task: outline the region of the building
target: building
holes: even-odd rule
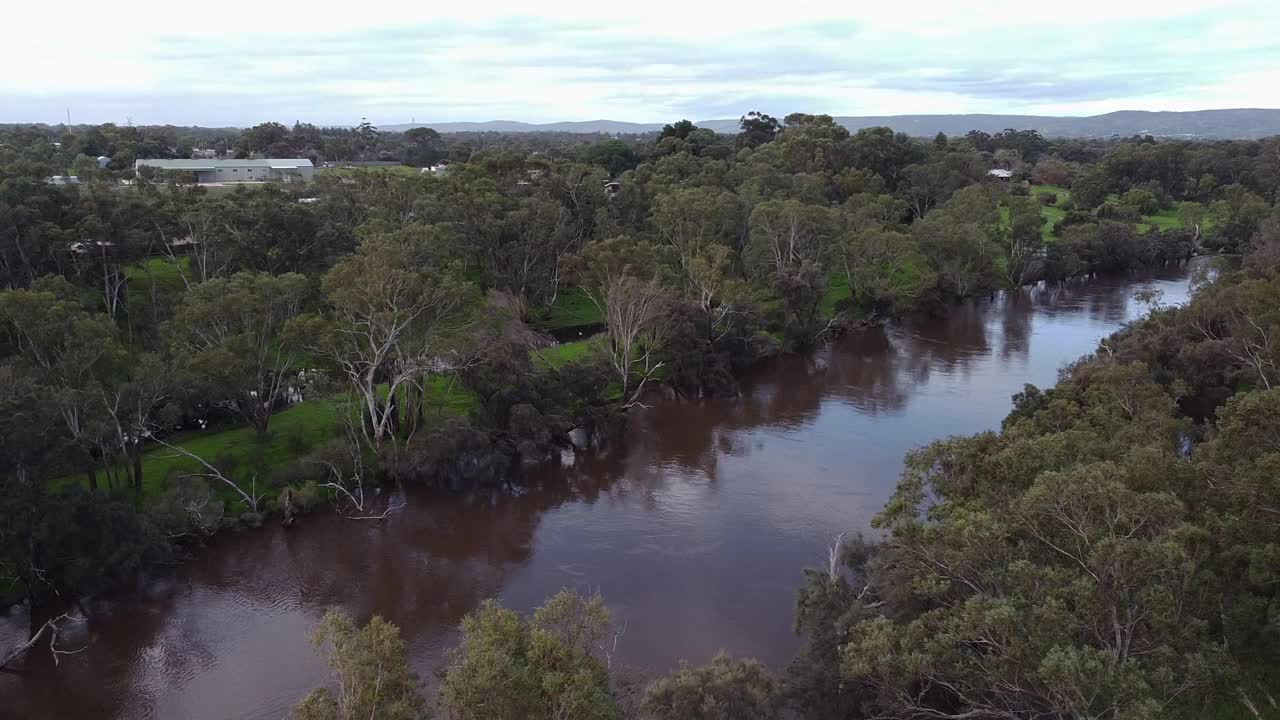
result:
[[[990,177],[997,180],[1010,181],[1013,177],[1013,173],[1011,170],[998,168],[989,170],[987,174]]]
[[[260,182],[297,182],[310,180],[316,171],[310,159],[302,158],[268,158],[264,159],[140,159],[135,162],[135,171],[141,172],[144,167],[160,172],[193,174],[196,184]]]
[[[54,176],[47,177],[45,181],[47,185],[55,186],[76,185],[82,184],[78,176],[70,176],[56,175]]]

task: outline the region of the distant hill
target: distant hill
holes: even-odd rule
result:
[[[1121,111],[1094,116],[1078,117],[979,114],[836,117],[837,122],[854,131],[865,127],[884,126],[919,137],[931,137],[940,132],[950,135],[962,135],[972,130],[994,133],[1007,128],[1039,130],[1044,136],[1086,138],[1151,134],[1160,137],[1211,138],[1257,138],[1280,134],[1280,109],[1229,109],[1180,112]],[[636,123],[607,120],[535,124],[511,121],[425,123],[383,126],[382,130],[401,131],[420,126],[431,127],[442,133],[471,131],[522,132],[633,133],[657,132],[663,127],[662,123]],[[739,127],[737,119],[699,120],[696,125],[724,133],[736,133]]]

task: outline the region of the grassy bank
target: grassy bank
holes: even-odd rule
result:
[[[167,439],[169,443],[182,448],[213,464],[248,492],[256,475],[258,492],[264,491],[273,472],[280,470],[325,442],[338,436],[343,426],[341,413],[355,413],[359,411],[345,395],[308,400],[285,409],[272,416],[267,434],[261,435],[247,425],[180,433]],[[205,472],[197,461],[165,447],[157,445],[143,454],[143,498],[153,498],[164,492],[168,479],[186,473]],[[475,410],[478,401],[474,394],[448,377],[435,376],[427,386],[427,411],[437,419],[468,416]],[[82,477],[77,482],[88,483]]]
[[[563,287],[557,295],[555,302],[545,316],[534,318],[530,324],[537,329],[550,330],[603,323],[604,319],[599,309],[584,291],[576,287]]]

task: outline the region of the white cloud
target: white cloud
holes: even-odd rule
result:
[[[365,5],[331,1],[297,5],[230,0],[211,7],[136,0],[127,6],[72,0],[51,14],[48,7],[26,2],[5,10],[8,38],[0,48],[0,122],[58,120],[69,105],[76,120],[248,124],[268,119],[352,123],[365,114],[378,123],[418,120],[509,119],[540,121],[607,117],[643,121],[734,116],[749,109],[864,114],[971,112],[1089,113],[1125,109],[1280,106],[1280,4],[1264,0],[1134,0],[1127,2],[1084,0],[1067,5],[1013,0],[961,3],[951,0],[841,5],[803,0],[782,3],[700,2],[671,7],[595,2],[441,4],[394,0]]]

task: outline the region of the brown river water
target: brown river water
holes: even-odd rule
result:
[[[411,492],[406,509],[378,524],[314,513],[289,531],[275,525],[219,538],[193,561],[135,588],[89,604],[93,619],[68,627],[59,645],[88,648],[54,666],[47,649],[31,653],[19,673],[0,673],[0,719],[74,720],[108,718],[281,719],[292,704],[327,678],[325,668],[308,643],[308,632],[329,605],[342,605],[361,620],[378,613],[400,625],[416,668],[427,679],[456,639],[460,618],[489,596],[526,611],[564,586],[602,593],[625,632],[618,647],[623,663],[648,671],[663,672],[682,659],[704,663],[721,648],[783,667],[798,645],[791,631],[793,603],[805,567],[821,566],[831,539],[843,530],[864,531],[893,490],[906,451],[938,438],[997,428],[1022,384],[1052,385],[1061,366],[1094,349],[1098,340],[1146,311],[1134,292],[1159,288],[1166,304],[1185,301],[1189,285],[1185,267],[1145,280],[1106,278],[1025,290],[956,307],[947,318],[860,330],[811,355],[781,358],[748,377],[737,399],[698,401],[659,398],[634,413],[625,442],[608,451],[563,458],[562,466],[538,471],[519,492],[465,497]],[[0,649],[26,638],[27,615],[19,607],[0,617]]]

